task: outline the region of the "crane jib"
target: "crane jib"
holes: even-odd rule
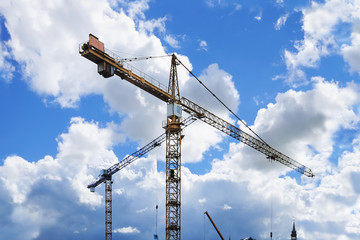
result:
[[[314,175],[310,169],[273,148],[267,144],[250,135],[224,120],[200,106],[186,98],[182,97],[181,99],[181,103],[184,108],[184,111],[189,113],[200,119],[202,121],[208,124],[243,143],[262,153],[272,160],[277,161],[308,177],[313,177]]]
[[[159,146],[164,142],[166,138],[166,134],[164,133],[146,145],[130,155],[128,155],[120,161],[107,169],[102,171],[101,172],[100,176],[92,183],[88,186],[89,189],[93,189],[102,183],[106,181],[106,179],[127,166],[133,162],[137,159]],[[188,117],[182,121],[183,129],[190,125],[191,124],[195,121],[196,121],[196,117],[190,116]]]
[[[94,36],[90,34],[89,38],[89,42],[82,44],[79,51],[82,56],[90,60],[98,65],[98,72],[106,78],[115,74],[165,102],[169,102],[173,98],[171,94],[168,93],[166,87],[146,74],[125,63],[118,61],[119,57],[114,54],[109,54],[102,43]],[[249,146],[262,153],[267,156],[268,159],[277,161],[309,177],[313,177],[314,175],[311,170],[303,165],[274,149],[264,142],[250,135],[236,127],[189,100],[183,97],[179,100],[185,111],[206,123]],[[131,156],[130,159],[124,159],[123,164],[125,167],[131,160]]]

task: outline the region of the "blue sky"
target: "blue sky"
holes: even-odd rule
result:
[[[97,74],[96,66],[78,53],[79,44],[88,40],[88,34],[92,33],[105,43],[105,47],[124,57],[156,56],[174,53],[218,96],[270,145],[312,169],[316,177],[309,179],[277,163],[269,163],[264,156],[199,121],[186,128],[182,148],[182,239],[217,239],[217,234],[202,213],[208,210],[224,236],[238,239],[250,236],[257,239],[269,239],[270,230],[276,240],[290,239],[293,217],[296,221],[299,239],[358,239],[360,235],[360,203],[358,183],[360,179],[360,94],[359,76],[360,72],[360,5],[358,1],[333,0],[321,1],[260,0],[246,1],[204,0],[194,1],[120,0],[9,1],[0,2],[0,207],[0,239],[98,239],[104,237],[104,188],[100,185],[93,194],[85,187],[98,176],[101,169],[109,167],[163,133],[161,125],[166,116],[166,104],[117,77],[105,79]],[[165,147],[161,146],[116,174],[113,179],[113,239],[150,239],[155,231],[155,206],[159,204],[158,232],[160,240],[165,238]],[[179,65],[180,94],[241,127],[237,121]],[[131,63],[166,85],[170,68],[170,57]]]

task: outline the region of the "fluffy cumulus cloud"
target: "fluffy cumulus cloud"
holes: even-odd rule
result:
[[[296,41],[294,46],[296,51],[285,50],[284,55],[285,60],[289,73],[288,79],[289,83],[296,85],[306,83],[306,76],[304,68],[314,67],[318,66],[321,57],[327,56],[333,54],[340,54],[349,65],[351,71],[359,72],[359,62],[356,56],[358,45],[357,37],[360,6],[358,1],[329,0],[319,3],[312,1],[310,6],[302,9],[303,16],[302,23],[302,28],[304,32],[304,39]],[[337,29],[350,29],[345,34]],[[281,17],[277,22],[281,25]]]
[[[176,38],[175,36],[171,35],[166,35],[164,39],[172,48],[176,48],[176,49],[180,48],[179,42]]]
[[[201,39],[199,46],[201,47],[199,48],[205,51],[209,50],[208,49],[208,46],[206,41],[202,40]]]
[[[121,10],[118,12],[114,11],[106,1],[83,2],[57,1],[49,3],[40,1],[36,4],[19,1],[7,1],[0,4],[0,9],[6,20],[6,25],[10,35],[10,39],[6,44],[14,60],[21,64],[22,74],[33,90],[45,96],[51,96],[64,107],[74,106],[81,96],[91,93],[106,94],[106,87],[112,82],[100,81],[92,64],[79,57],[78,48],[80,43],[86,41],[89,33],[93,33],[106,43],[107,49],[126,49],[127,53],[134,55],[141,53],[143,55],[163,55],[164,51],[159,40],[145,31],[137,31],[135,22]],[[140,25],[149,30],[157,27],[163,30],[165,21],[161,19],[151,22],[142,21]],[[131,9],[139,9],[138,5],[146,6],[146,2],[138,2],[137,6],[129,6],[129,15],[139,16],[138,12]],[[17,8],[16,12],[10,11]]]
[[[308,157],[299,155],[300,152],[306,153],[301,149],[312,148],[325,155],[321,159],[327,159],[333,151],[334,141],[334,133],[342,129],[356,129],[359,119],[356,108],[352,107],[359,103],[358,90],[358,85],[351,83],[345,88],[340,88],[336,82],[328,82],[319,76],[312,79],[314,89],[306,92],[296,92],[292,90],[278,95],[276,104],[268,104],[268,108],[260,110],[255,121],[256,130],[262,133],[265,138],[269,138],[276,131],[276,138],[272,138],[273,143],[270,145],[282,146],[299,159],[305,159]],[[293,142],[288,139],[287,134],[294,136]],[[326,169],[318,169],[323,171]],[[279,114],[282,116],[280,119]]]
[[[0,167],[0,176],[2,192],[1,202],[4,203],[0,209],[2,215],[12,227],[11,234],[13,239],[35,239],[42,236],[44,229],[53,228],[56,224],[60,224],[60,228],[68,228],[75,231],[63,219],[74,214],[74,210],[80,215],[82,210],[75,206],[84,205],[91,208],[101,204],[101,196],[97,194],[92,194],[86,189],[86,185],[101,167],[107,167],[118,160],[111,149],[111,131],[107,128],[99,128],[97,124],[86,122],[80,118],[72,118],[68,132],[60,135],[58,142],[59,153],[56,157],[46,156],[42,159],[35,162],[30,162],[18,156],[10,156],[5,159],[4,165]],[[1,238],[6,238],[6,233],[10,230],[2,223]],[[79,229],[82,224],[76,224]]]
[[[274,27],[276,30],[280,30],[283,25],[285,25],[286,22],[289,15],[290,14],[286,14],[284,15],[279,18],[278,19]]]
[[[127,233],[125,234],[134,233],[132,234],[140,233],[140,231],[139,230],[135,228],[130,226],[131,227],[126,227],[115,229],[112,231],[115,233]]]
[[[184,151],[183,156],[185,162],[199,162],[202,158],[202,154],[207,151],[210,147],[215,146],[221,142],[224,136],[217,130],[207,125],[200,121],[197,121],[185,131],[186,135],[183,144]],[[231,75],[219,68],[218,64],[211,64],[208,68],[203,71],[199,78],[207,87],[211,90],[231,109],[236,112],[239,104],[240,104],[240,96],[234,85],[234,82]],[[228,111],[216,100],[212,96],[205,88],[204,89],[195,78],[190,78],[186,82],[182,87],[183,95],[213,113],[223,118],[223,119],[231,121]],[[196,141],[196,145],[192,144]]]
[[[88,122],[78,117],[72,119],[67,132],[61,134],[58,139],[58,153],[56,157],[46,156],[40,160],[31,162],[18,156],[10,156],[5,159],[4,165],[0,167],[0,185],[2,192],[0,199],[1,203],[0,211],[2,215],[0,237],[5,238],[11,234],[11,239],[48,239],[48,234],[62,236],[61,238],[73,239],[77,235],[85,238],[102,236],[104,230],[102,226],[97,226],[98,222],[103,222],[103,199],[102,194],[90,192],[86,185],[92,182],[99,173],[101,169],[109,167],[118,161],[112,149],[117,142],[112,126],[100,127],[96,122]],[[130,199],[136,199],[145,194],[153,199],[163,193],[164,185],[158,180],[164,177],[164,173],[158,173],[156,169],[156,161],[151,157],[147,159],[141,159],[113,179],[118,183],[114,185],[114,201],[124,201],[123,215],[135,213],[139,216],[150,217],[148,208],[156,202],[145,200],[135,204],[125,203]],[[125,219],[113,225],[118,229],[114,233],[119,234],[140,233],[135,227],[129,227],[125,224],[137,224],[136,218],[126,223]],[[143,212],[138,209],[145,209]]]
[[[163,133],[161,123],[166,113],[166,106],[154,97],[117,78],[104,79],[96,73],[96,66],[79,55],[78,51],[79,43],[86,41],[90,32],[104,41],[107,49],[126,50],[125,57],[141,55],[154,56],[167,54],[160,40],[152,34],[155,28],[164,31],[166,17],[147,21],[142,13],[147,7],[147,0],[126,4],[126,10],[116,8],[117,2],[97,1],[57,1],[53,2],[39,1],[31,3],[19,1],[0,2],[0,12],[4,16],[6,28],[11,38],[2,45],[1,64],[2,72],[14,72],[11,63],[16,62],[19,66],[18,70],[24,81],[46,101],[56,102],[63,107],[73,107],[77,105],[81,97],[90,94],[101,94],[109,106],[109,110],[125,117],[118,127],[114,122],[103,128],[94,122],[88,122],[78,117],[71,120],[68,131],[58,136],[58,154],[54,156],[47,156],[40,160],[34,159],[24,159],[20,156],[11,156],[5,159],[0,173],[1,187],[4,193],[1,197],[3,222],[1,234],[11,234],[14,239],[44,239],[49,234],[59,233],[66,230],[66,234],[86,235],[101,232],[102,228],[91,226],[91,219],[103,219],[102,210],[98,210],[102,197],[98,194],[91,194],[86,187],[98,174],[99,170],[110,166],[118,160],[112,150],[113,146],[126,137],[144,143]],[[137,190],[127,192],[121,185],[132,184],[143,189],[149,189],[148,196],[163,195],[163,183],[156,185],[164,176],[156,170],[154,159],[142,159],[149,164],[137,168],[136,164],[125,170],[118,180],[119,184],[114,186],[117,198],[134,199],[140,198],[145,193]],[[145,61],[132,64],[138,68],[167,85],[170,66],[170,58],[161,58],[149,63]],[[202,131],[209,131],[207,142],[195,151],[194,146],[183,146],[196,157],[189,155],[188,161],[199,161],[204,151],[220,141],[221,137],[205,127]],[[219,88],[223,94],[230,85],[235,93],[235,101],[238,97],[230,76],[221,69],[208,67],[227,83]],[[149,216],[150,203],[145,201],[132,207],[122,206],[137,214]],[[178,70],[181,87],[189,78],[188,74],[183,68]],[[141,228],[136,220],[113,227],[124,230],[129,225]],[[178,55],[182,62],[191,70],[191,65],[187,57]],[[189,90],[183,90],[184,94],[194,94]],[[210,82],[215,84],[219,79],[213,78]],[[119,135],[117,131],[122,131],[123,135]]]
[[[203,212],[208,209],[221,231],[238,237],[253,236],[255,232],[263,238],[267,237],[271,225],[279,238],[287,238],[293,215],[297,219],[298,233],[305,239],[320,239],[325,237],[351,239],[358,237],[360,233],[358,218],[360,212],[358,183],[360,172],[358,161],[360,154],[360,136],[354,139],[352,147],[340,155],[336,163],[330,164],[328,160],[333,144],[332,140],[339,128],[345,128],[356,131],[359,119],[354,109],[359,103],[359,86],[352,84],[342,87],[317,76],[313,81],[314,88],[305,92],[290,90],[277,96],[276,102],[259,111],[253,128],[266,138],[272,138],[270,144],[311,167],[316,175],[315,179],[295,179],[285,175],[288,170],[277,164],[271,164],[253,150],[240,143],[232,143],[226,154],[220,159],[214,159],[208,172],[201,175],[191,173],[191,165],[182,167],[182,204],[183,236],[203,237],[195,226],[203,226]],[[1,234],[11,233],[12,239],[44,239],[50,234],[71,239],[76,237],[94,239],[103,236],[103,187],[99,186],[96,193],[90,193],[86,187],[97,175],[100,169],[108,167],[118,160],[112,149],[120,141],[112,125],[101,127],[98,123],[75,117],[70,122],[68,130],[58,136],[58,153],[55,157],[47,156],[35,162],[30,162],[18,156],[9,156],[0,168],[0,187],[2,191],[0,212],[2,216]],[[127,167],[114,176],[113,210],[122,214],[113,214],[114,235],[121,235],[131,239],[141,236],[152,236],[154,227],[155,205],[159,204],[159,234],[163,237],[164,233],[165,203],[165,173],[158,170],[157,161],[160,157],[155,153],[146,158],[142,158]],[[206,237],[216,236],[210,224],[205,226]],[[321,107],[316,107],[316,102],[328,102]],[[274,212],[272,219],[270,212],[271,205]],[[220,111],[214,108],[214,112]]]
[[[143,144],[163,133],[161,123],[166,113],[166,106],[154,97],[117,78],[102,79],[96,72],[96,66],[78,55],[78,43],[86,40],[89,32],[98,36],[109,50],[127,51],[128,55],[165,55],[166,51],[159,38],[153,35],[155,29],[164,31],[165,18],[147,20],[143,12],[148,8],[147,1],[136,1],[132,3],[97,1],[37,1],[33,2],[1,1],[0,6],[10,38],[2,48],[1,69],[11,60],[17,62],[23,78],[33,90],[49,101],[56,101],[63,107],[75,107],[81,97],[90,94],[101,94],[110,111],[122,116],[120,123],[101,124],[78,117],[71,118],[68,129],[57,137],[58,153],[54,156],[46,156],[41,159],[25,159],[20,156],[8,156],[0,168],[0,238],[22,239],[65,239],[98,239],[104,236],[104,219],[103,186],[99,186],[96,193],[90,193],[86,186],[98,175],[100,169],[106,168],[119,161],[113,149],[129,138]],[[314,179],[292,177],[287,168],[279,164],[267,162],[264,156],[239,142],[233,141],[198,120],[186,129],[183,145],[182,190],[182,238],[202,238],[203,212],[208,210],[222,231],[236,238],[256,235],[260,238],[267,239],[272,225],[278,239],[287,239],[293,215],[297,222],[299,237],[306,239],[357,239],[360,235],[360,203],[358,182],[360,178],[358,163],[360,157],[359,114],[359,86],[353,82],[343,85],[318,77],[312,77],[310,89],[305,91],[290,90],[278,94],[274,102],[259,111],[252,128],[274,147],[311,168],[316,175]],[[165,217],[165,197],[164,148],[133,163],[114,176],[113,211],[113,235],[129,239],[150,238],[154,232],[155,206],[159,205],[159,238],[164,239]],[[289,68],[294,70],[304,66],[314,66],[321,55],[330,52],[329,48],[319,48],[319,42],[334,46],[334,38],[325,37],[340,20],[350,22],[347,5],[355,7],[355,2],[329,1],[322,4],[313,4],[304,14],[305,40],[297,44],[298,52],[287,52],[286,58]],[[240,96],[234,85],[233,77],[215,62],[202,71],[199,78],[236,113],[240,103]],[[205,107],[210,111],[235,124],[223,107],[183,69],[178,66],[181,94]],[[132,64],[167,85],[169,68],[169,58],[157,58],[151,62],[145,61]],[[191,162],[198,164],[209,149],[217,146],[225,141],[221,154],[210,161],[206,174],[193,174]],[[335,156],[334,140],[342,128],[356,135],[346,150]],[[351,40],[340,48],[353,70],[357,72],[356,57],[350,49],[356,48],[357,36],[353,34]],[[335,20],[327,19],[326,5],[335,9],[334,4],[341,13],[334,13]],[[211,226],[207,226],[204,231],[207,238],[217,238]],[[312,14],[324,16],[321,22],[314,23],[311,19]],[[179,59],[192,70],[188,57],[179,55]],[[117,7],[121,3],[127,6],[126,10]],[[210,6],[220,2],[206,1]],[[271,218],[271,205],[274,213]]]
[[[296,218],[301,238],[308,239],[319,239],[329,236],[334,239],[355,239],[359,230],[359,220],[357,219],[359,208],[359,202],[357,182],[359,169],[358,165],[359,143],[359,135],[351,144],[351,148],[341,154],[335,162],[330,162],[331,155],[334,151],[334,138],[340,129],[348,129],[354,133],[358,131],[360,119],[356,112],[359,105],[359,85],[353,84],[343,87],[334,82],[329,82],[317,76],[313,81],[314,89],[305,92],[290,90],[277,96],[276,102],[259,111],[253,128],[266,139],[270,139],[269,144],[312,168],[315,174],[314,180],[303,177],[297,181],[293,178],[287,176],[288,169],[276,163],[268,163],[264,157],[240,143],[232,143],[228,153],[224,155],[223,159],[214,159],[211,171],[199,177],[188,172],[185,185],[192,185],[192,194],[189,193],[190,202],[198,203],[199,207],[205,204],[213,209],[218,209],[217,214],[222,215],[225,220],[228,213],[219,210],[227,210],[229,205],[234,210],[240,210],[245,216],[248,210],[239,206],[249,206],[259,209],[260,213],[252,215],[251,219],[246,221],[240,215],[232,218],[223,225],[224,230],[233,225],[232,221],[247,222],[249,229],[255,229],[256,224],[261,225],[264,232],[260,234],[263,238],[267,238],[271,224],[275,228],[276,236],[281,239],[288,239],[289,226],[283,223],[291,223],[292,216]],[[200,190],[211,185],[211,192],[217,192],[216,196],[209,197],[207,192]],[[270,217],[270,206],[273,206],[274,216]],[[321,108],[317,105],[322,103]],[[233,193],[236,188],[236,194]]]
[[[1,49],[3,53],[0,62],[2,68],[11,73],[12,69],[9,60],[16,61],[19,65],[20,74],[33,90],[43,96],[46,101],[59,103],[63,107],[73,107],[77,105],[81,97],[91,94],[101,94],[111,111],[126,117],[121,126],[129,138],[145,142],[157,136],[162,132],[160,116],[165,116],[165,108],[164,104],[152,96],[117,78],[104,79],[96,73],[96,65],[81,57],[78,52],[79,44],[88,39],[88,34],[92,33],[105,43],[105,47],[110,50],[119,50],[123,57],[167,55],[160,39],[153,35],[154,28],[165,32],[165,18],[146,20],[143,13],[148,7],[148,1],[124,2],[111,2],[111,4],[105,1],[77,2],[68,1],[40,2],[33,3],[18,1],[6,1],[0,3],[0,11],[5,19],[10,38]],[[166,86],[168,82],[170,63],[170,57],[148,61],[134,62],[133,66],[161,82]],[[183,68],[178,70],[180,81],[185,81],[190,77]],[[175,48],[179,47],[178,41],[173,37],[167,35],[166,41]],[[191,65],[186,56],[179,56],[186,65],[191,69]],[[148,119],[144,125],[137,122],[144,118]],[[117,7],[124,4],[125,9]],[[118,94],[120,89],[123,94]],[[18,9],[14,13],[13,9]]]
[[[343,44],[341,47],[341,51],[344,57],[345,61],[349,63],[350,69],[353,72],[360,72],[360,61],[359,57],[360,53],[360,33],[359,28],[360,26],[357,26],[357,30],[352,33],[351,36],[351,44]]]
[[[15,67],[10,64],[8,60],[9,60],[10,56],[9,50],[8,50],[7,46],[0,43],[1,54],[0,57],[0,72],[1,80],[2,78],[5,82],[10,83],[13,78]]]

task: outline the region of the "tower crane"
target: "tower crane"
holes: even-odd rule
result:
[[[155,148],[159,146],[165,141],[166,134],[164,133],[143,147],[136,151],[130,155],[128,155],[120,161],[107,169],[103,169],[97,179],[92,183],[87,186],[91,192],[95,192],[95,188],[99,185],[104,182],[105,184],[105,240],[112,240],[112,183],[113,183],[112,179],[112,175],[113,175],[133,162],[139,158],[143,156]],[[184,128],[196,121],[196,118],[190,115],[190,116],[181,122]]]
[[[79,52],[82,56],[97,64],[98,73],[106,78],[116,75],[125,80],[167,103],[167,114],[165,130],[166,136],[166,240],[181,240],[181,234],[181,152],[182,128],[181,124],[182,110],[247,145],[263,154],[269,159],[279,162],[308,177],[314,177],[311,169],[294,160],[273,148],[263,141],[248,134],[202,107],[186,98],[180,96],[177,72],[177,66],[181,64],[186,68],[177,58],[175,54],[171,55],[171,63],[169,83],[167,88],[144,73],[132,67],[127,63],[118,61],[119,57],[106,50],[103,42],[93,35],[89,33],[89,41],[80,45]]]

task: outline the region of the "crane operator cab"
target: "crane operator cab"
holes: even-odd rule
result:
[[[104,78],[108,78],[114,75],[115,69],[115,67],[104,61],[99,63],[98,64],[98,73],[104,77]]]

